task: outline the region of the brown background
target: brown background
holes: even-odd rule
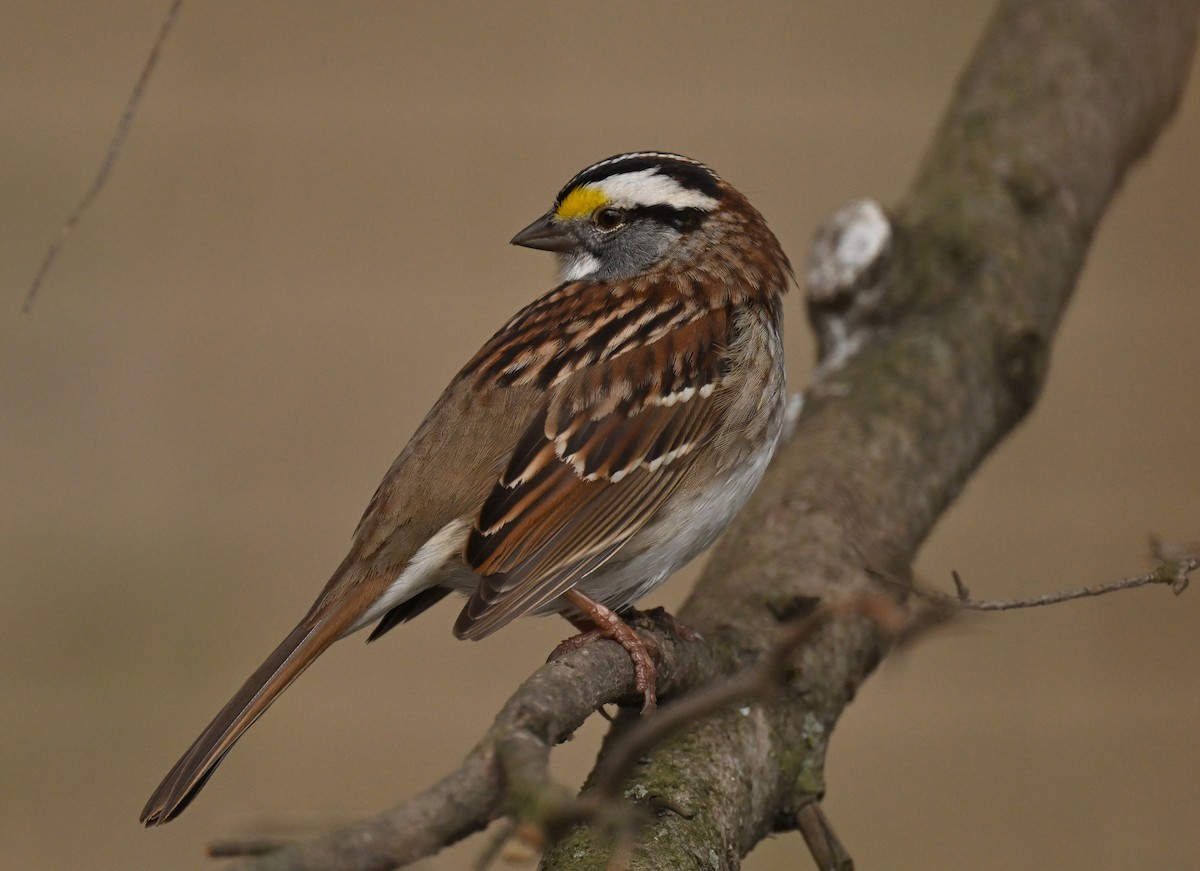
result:
[[[330,651],[242,741],[192,810],[164,830],[141,831],[136,813],[167,767],[307,606],[337,561],[377,480],[458,365],[517,307],[551,286],[550,257],[505,244],[578,168],[622,149],[674,148],[709,162],[759,205],[798,264],[818,221],[852,196],[895,202],[904,191],[989,9],[984,3],[622,4],[193,3],[185,7],[109,187],[70,241],[31,317],[17,309],[46,244],[90,180],[167,3],[7,3],[0,17],[0,595],[0,868],[202,868],[205,840],[271,826],[316,827],[379,809],[428,785],[467,751],[502,700],[569,629],[559,620],[524,621],[480,645],[454,642],[450,602],[367,650],[357,638]],[[884,665],[848,712],[831,746],[827,808],[863,869],[1200,868],[1199,589],[1177,600],[1157,589],[961,623]],[[1200,539],[1200,159],[1200,77],[1195,76],[1181,114],[1105,220],[1055,351],[1049,387],[1033,417],[991,458],[920,554],[926,582],[944,588],[956,567],[980,596],[1014,596],[1141,573],[1149,530],[1178,541]],[[788,301],[790,373],[803,386],[813,356],[798,294]],[[767,842],[745,864],[752,871],[808,867],[798,835]],[[578,782],[601,731],[594,723],[556,759],[560,776]],[[480,850],[479,838],[422,867],[460,869]],[[678,604],[694,576],[687,572],[650,600]]]

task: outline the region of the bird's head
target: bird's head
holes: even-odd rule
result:
[[[698,233],[730,204],[734,191],[708,167],[680,155],[656,152],[632,152],[606,159],[578,173],[559,192],[550,210],[511,239],[513,244],[557,253],[562,280],[618,280],[642,274],[669,257],[681,241]]]

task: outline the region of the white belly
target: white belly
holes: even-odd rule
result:
[[[745,503],[761,479],[774,452],[777,438],[764,445],[746,462],[687,501],[673,504],[667,516],[646,526],[628,546],[637,550],[643,536],[660,543],[627,561],[618,553],[613,561],[582,580],[576,588],[612,609],[617,610],[633,603],[662,583],[671,574],[709,547]],[[542,614],[561,610],[563,606],[560,599],[537,611]]]

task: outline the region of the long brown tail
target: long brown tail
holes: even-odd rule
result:
[[[174,766],[149,799],[139,819],[148,826],[160,825],[178,816],[197,794],[236,741],[293,681],[346,630],[356,614],[343,611],[315,621],[307,618],[294,629],[249,678]]]

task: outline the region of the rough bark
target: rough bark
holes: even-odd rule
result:
[[[990,449],[1029,411],[1045,378],[1052,339],[1103,211],[1131,166],[1146,152],[1177,106],[1189,68],[1200,6],[1196,0],[1007,0],[1001,3],[957,89],[910,193],[887,221],[852,215],[831,234],[868,229],[879,244],[861,272],[828,281],[827,261],[815,264],[808,304],[824,357],[793,431],[750,504],[723,539],[679,618],[703,632],[706,643],[680,644],[661,632],[660,689],[664,699],[760,661],[778,641],[782,627],[826,604],[881,590],[895,594],[924,538]],[[879,622],[850,612],[825,620],[795,653],[785,685],[762,700],[706,718],[662,742],[635,767],[624,795],[650,811],[651,820],[617,864],[640,869],[732,869],[764,835],[805,823],[805,837],[821,837],[811,806],[823,792],[823,760],[831,731],[858,688],[888,649]],[[246,862],[240,869],[391,869],[431,853],[505,813],[550,821],[566,802],[544,779],[547,754],[602,702],[631,697],[633,677],[628,658],[613,644],[596,644],[540,669],[519,689],[463,765],[422,795],[356,826]],[[614,844],[593,827],[577,827],[544,856],[544,869],[609,868]],[[635,717],[621,716],[601,751],[601,767]]]
[[[1031,409],[1046,375],[1050,345],[1104,210],[1130,167],[1146,152],[1179,103],[1195,41],[1198,5],[1193,2],[1011,0],[1000,4],[960,84],[910,193],[893,213],[891,251],[874,280],[883,292],[857,293],[863,312],[812,305],[815,318],[841,317],[858,352],[823,374],[808,392],[797,427],[750,504],[722,541],[680,617],[744,662],[763,655],[776,636],[779,620],[812,599],[833,600],[871,587],[873,573],[904,578],[920,544],[987,453]],[[795,681],[765,703],[710,718],[656,749],[636,771],[629,794],[667,796],[679,812],[660,812],[631,855],[631,868],[738,868],[742,856],[772,830],[794,828],[799,807],[821,795],[824,748],[843,709],[885,650],[873,624],[860,618],[834,621],[799,654]],[[605,868],[608,852],[583,828],[545,857],[544,869]]]

